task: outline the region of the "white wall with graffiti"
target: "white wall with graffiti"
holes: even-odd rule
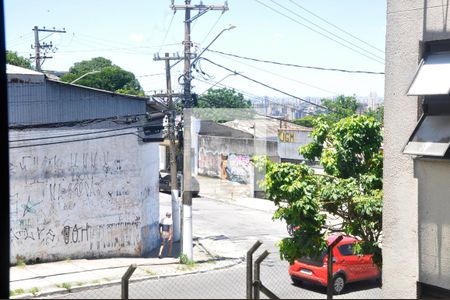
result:
[[[11,263],[15,263],[18,258],[33,261],[43,261],[78,258],[126,256],[140,256],[150,251],[158,246],[159,197],[158,178],[159,164],[158,143],[141,143],[133,133],[125,135],[67,143],[53,143],[55,139],[38,139],[52,135],[68,134],[67,130],[40,131],[35,129],[26,131],[10,130],[10,140],[25,140],[10,148],[10,217],[11,229],[10,233]],[[37,143],[50,143],[51,145],[30,146]],[[83,132],[71,130],[70,133]]]

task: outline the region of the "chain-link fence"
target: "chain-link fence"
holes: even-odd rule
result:
[[[99,286],[85,287],[78,291],[74,285],[71,292],[49,296],[49,298],[79,299],[83,298],[98,299],[125,299],[150,299],[154,298],[163,299],[242,299],[248,297],[248,275],[247,260],[235,260],[220,258],[213,258],[208,260],[182,263],[175,259],[162,263],[158,263],[138,265],[128,280],[127,289],[124,294],[124,284],[119,280],[104,283]],[[327,299],[327,288],[321,285],[306,281],[294,283],[288,271],[290,266],[288,262],[280,260],[278,251],[272,249],[261,263],[259,277],[254,273],[256,262],[266,250],[263,245],[253,254],[253,263],[251,269],[253,273],[253,282],[259,278],[261,284],[277,297],[284,299]],[[376,299],[381,297],[381,290],[377,281],[372,279],[353,283],[346,283],[342,293],[333,297],[337,299],[344,298]],[[261,299],[269,299],[264,293],[260,291],[259,295]],[[252,289],[252,299],[256,299],[253,284]],[[360,272],[367,271],[360,266]],[[124,276],[126,271],[122,270]]]

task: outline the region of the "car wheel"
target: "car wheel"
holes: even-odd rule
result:
[[[335,295],[339,294],[344,290],[345,284],[345,279],[343,275],[342,274],[338,274],[334,276],[333,281],[333,291]]]
[[[302,283],[303,282],[299,279],[295,277],[291,276],[292,281],[294,284],[295,285],[301,285]]]
[[[193,192],[192,195],[194,197],[198,197],[199,196],[199,192],[195,191],[197,192]]]

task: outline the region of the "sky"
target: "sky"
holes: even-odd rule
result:
[[[198,54],[217,37],[201,56],[221,66],[214,65],[206,60],[200,60],[199,71],[193,71],[192,91],[202,95],[210,87],[229,87],[243,93],[246,98],[258,96],[285,97],[282,93],[234,74],[235,72],[296,97],[315,97],[330,98],[339,95],[367,97],[373,91],[381,98],[384,94],[384,74],[351,73],[284,66],[247,60],[208,51],[212,50],[262,60],[323,68],[355,71],[384,72],[386,12],[386,0],[228,0],[229,11],[209,11],[193,21],[191,38]],[[33,27],[63,29],[67,32],[50,34],[40,31],[41,43],[51,41],[56,50],[42,65],[43,70],[67,71],[74,63],[100,56],[110,59],[113,63],[128,71],[133,72],[148,95],[166,90],[164,61],[154,61],[154,54],[159,53],[162,57],[165,52],[183,54],[184,24],[184,11],[172,11],[170,0],[141,0],[125,1],[121,0],[73,1],[49,0],[32,1],[18,0],[4,0],[7,50],[16,51],[20,55],[28,58],[35,51],[30,47],[34,42]],[[183,70],[183,61],[172,68],[172,88],[179,93],[183,87],[177,81]],[[224,1],[215,0],[203,0],[204,4],[224,5]],[[221,31],[231,25],[235,26],[233,30]],[[184,4],[184,0],[174,0],[177,5]],[[192,0],[192,4],[199,4],[201,0]],[[192,10],[192,17],[198,13]]]

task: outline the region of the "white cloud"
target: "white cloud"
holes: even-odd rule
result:
[[[130,40],[137,42],[141,42],[144,41],[145,37],[144,35],[136,33],[132,33],[130,36]]]

